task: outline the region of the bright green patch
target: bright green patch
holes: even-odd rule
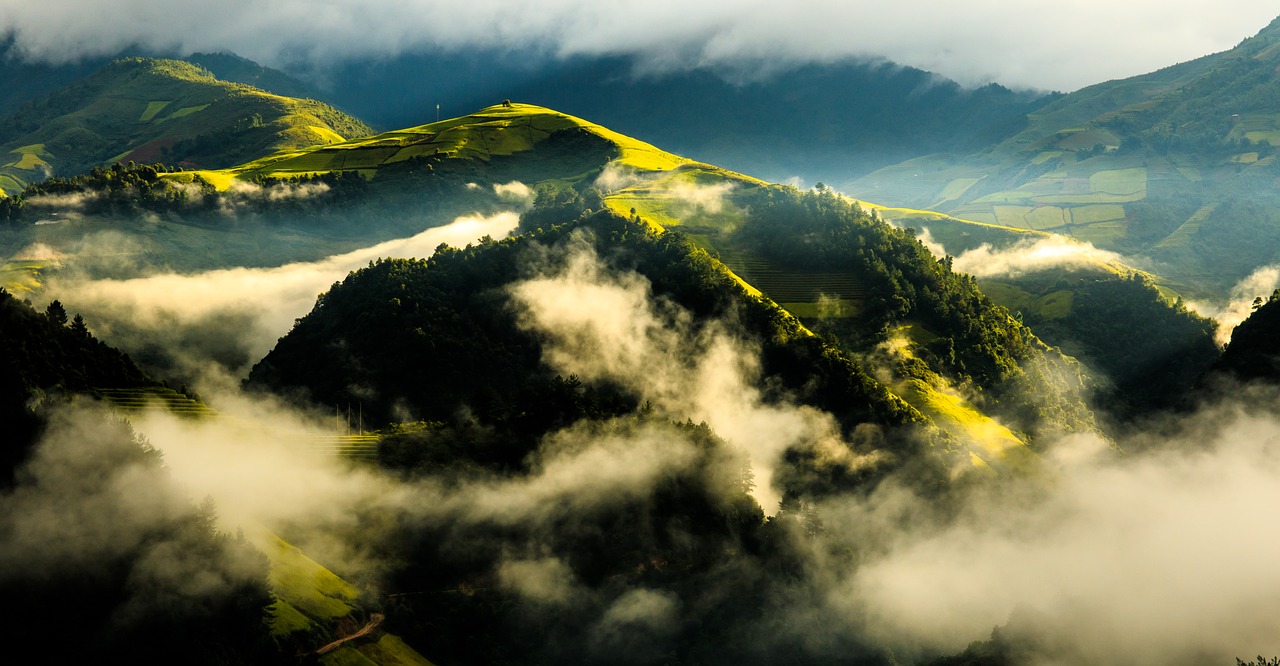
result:
[[[345,617],[354,610],[353,602],[358,593],[356,588],[302,553],[299,549],[274,536],[267,536],[264,551],[271,563],[268,579],[274,591],[279,597],[310,617],[322,619],[333,619]]]
[[[1248,164],[1252,164],[1258,161],[1259,157],[1259,153],[1255,152],[1246,152],[1233,156],[1230,161],[1234,163]]]
[[[1126,218],[1124,207],[1120,205],[1108,204],[1101,205],[1088,205],[1076,207],[1069,209],[1071,224],[1089,224],[1117,220],[1122,220]]]
[[[1060,319],[1069,315],[1075,294],[1069,290],[1060,290],[1049,294],[1037,300],[1035,307],[1037,314],[1044,319]]]
[[[1019,190],[1013,191],[1006,191],[994,193],[987,195],[975,200],[974,203],[1009,204],[1029,201],[1034,196],[1034,192]]]
[[[353,645],[344,645],[320,657],[319,663],[325,666],[379,666],[378,663],[370,659],[358,650]]]
[[[1065,131],[1066,136],[1057,142],[1057,147],[1072,151],[1090,149],[1100,145],[1106,147],[1117,147],[1120,142],[1119,138],[1109,130],[1096,128],[1092,129],[1082,129]]]
[[[327,144],[340,143],[345,141],[346,139],[336,132],[327,127],[315,124],[306,126],[319,137],[321,141]]]
[[[139,122],[149,122],[163,109],[173,101],[171,100],[165,100],[163,101],[152,101],[148,102],[147,106],[139,116],[138,119]]]
[[[56,262],[33,260],[13,260],[0,265],[0,286],[14,294],[26,294],[36,291],[42,286],[41,279],[41,273],[48,268],[56,266]]]
[[[202,111],[210,106],[210,104],[204,104],[202,105],[197,105],[180,108],[165,118],[158,119],[158,122],[163,122],[178,119]]]
[[[10,151],[13,154],[17,154],[19,159],[4,166],[12,167],[23,170],[32,171],[36,170],[42,167],[49,168],[50,164],[42,158],[51,156],[43,149],[43,144],[38,144],[31,146],[27,146]]]
[[[958,178],[950,181],[944,188],[939,196],[941,201],[949,201],[957,199],[960,197],[983,178]]]
[[[1033,165],[1040,165],[1063,155],[1065,151],[1058,150],[1053,151],[1043,151],[1036,155],[1030,162]]]
[[[1036,196],[1035,203],[1061,205],[1075,205],[1106,204],[1111,203],[1115,204],[1128,203],[1141,200],[1146,197],[1145,191],[1128,195],[1104,193],[1059,195]]]
[[[1280,146],[1280,130],[1265,130],[1263,131],[1253,131],[1245,133],[1246,139],[1257,143],[1265,142],[1275,146]]]
[[[1026,215],[1034,209],[1028,206],[993,206],[992,208],[1001,226],[1005,226],[1019,228],[1031,228],[1026,221]]]
[[[1021,288],[1008,283],[985,281],[981,281],[981,291],[999,305],[1004,307],[1012,312],[1022,310],[1031,310],[1036,300],[1034,296]]]
[[[1059,228],[1065,224],[1064,213],[1062,208],[1050,206],[1039,206],[1026,213],[1023,218],[1027,227],[1036,230],[1046,230]]]
[[[361,653],[380,666],[432,666],[431,662],[405,643],[397,635],[385,634],[377,642],[363,643],[357,648]]]
[[[1070,231],[1071,235],[1079,240],[1103,247],[1109,247],[1114,243],[1126,237],[1128,232],[1126,220],[1117,220],[1072,227]]]
[[[315,627],[314,623],[289,603],[277,597],[269,609],[270,623],[270,632],[273,637],[284,637],[297,632],[311,632]]]
[[[1163,249],[1185,247],[1189,245],[1202,224],[1217,208],[1218,203],[1211,203],[1203,206],[1194,213],[1181,225],[1156,245],[1156,249]]]
[[[1147,171],[1146,167],[1098,171],[1089,176],[1090,189],[1095,193],[1115,195],[1126,195],[1145,194],[1147,187]]]
[[[815,302],[782,302],[778,304],[798,318],[805,319],[836,319],[856,317],[860,313],[863,301],[846,299],[826,299]]]

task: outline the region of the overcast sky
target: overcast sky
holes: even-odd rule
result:
[[[698,64],[759,66],[760,62],[788,63],[849,57],[881,57],[946,75],[968,85],[995,81],[1011,86],[1069,91],[1095,82],[1142,73],[1231,47],[1266,26],[1280,11],[1275,0],[743,0],[731,2],[719,0],[349,0],[224,0],[217,2],[182,0],[0,0],[0,30],[13,33],[22,52],[39,59],[57,61],[114,52],[132,44],[184,52],[232,51],[269,65],[306,61],[318,63],[345,56],[380,56],[435,47],[535,48],[555,55],[635,53],[653,67],[684,67]]]

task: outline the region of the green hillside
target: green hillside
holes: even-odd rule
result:
[[[1274,74],[1280,63],[1280,23],[1274,23],[1233,49],[1134,78],[1097,84],[1062,97],[1028,115],[1025,130],[970,156],[936,155],[905,162],[842,185],[841,190],[897,206],[935,210],[978,222],[1065,235],[1105,248],[1145,258],[1153,270],[1190,297],[1220,296],[1255,267],[1277,260],[1280,240],[1279,196],[1272,184],[1280,172],[1274,153],[1280,142],[1280,82]]]
[[[928,238],[954,258],[974,251],[1030,257],[1039,243],[1048,243],[1052,254],[1074,248],[1080,253],[1038,266],[1029,264],[1023,270],[977,276],[982,292],[1030,327],[1041,339],[1085,363],[1102,386],[1094,402],[1113,417],[1125,418],[1175,405],[1218,355],[1214,322],[1190,311],[1163,279],[1049,233],[973,222],[929,211],[889,208],[861,202],[895,224],[927,232]]]
[[[0,120],[0,188],[7,194],[19,193],[26,185],[53,175],[71,175],[116,162],[163,163],[197,168],[230,166],[269,153],[365,136],[371,131],[362,122],[314,100],[283,97],[245,85],[221,81],[200,66],[183,61],[129,58],[115,61],[94,74],[24,106]]]

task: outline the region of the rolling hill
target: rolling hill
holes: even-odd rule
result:
[[[935,74],[885,61],[838,61],[773,72],[755,71],[749,73],[700,68],[687,71],[653,71],[631,57],[550,57],[540,53],[483,51],[405,54],[397,58],[340,63],[320,73],[329,100],[376,125],[393,128],[411,124],[440,104],[449,115],[503,98],[518,99],[591,119],[630,136],[638,136],[683,155],[779,183],[797,177],[809,182],[838,182],[897,161],[942,150],[965,152],[1017,133],[1026,114],[1053,100],[1053,95],[1005,89],[997,84],[971,90]],[[649,100],[664,100],[658,112]]]
[[[1258,266],[1276,261],[1280,222],[1275,216],[1277,167],[1274,151],[1280,119],[1275,110],[1280,88],[1274,73],[1280,61],[1280,19],[1233,49],[1129,79],[1100,83],[1062,97],[1028,114],[1022,131],[967,156],[940,154],[917,158],[842,184],[840,190],[895,206],[936,210],[979,222],[1062,234],[1131,256],[1190,297],[1217,297]]]
[[[271,94],[250,86],[218,80],[205,68],[182,61],[136,58],[122,58],[93,73],[0,119],[0,155],[8,155],[0,169],[0,190],[15,195],[28,184],[55,175],[72,175],[117,162],[162,163],[192,167],[227,166],[277,151],[334,142],[365,135],[370,131],[363,123],[322,103]]]

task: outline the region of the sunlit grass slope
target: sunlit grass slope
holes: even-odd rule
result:
[[[275,600],[269,611],[269,626],[272,637],[283,646],[289,646],[312,659],[314,651],[332,641],[350,635],[372,619],[361,605],[361,591],[278,536],[264,530],[253,536],[254,544],[267,555],[270,564],[269,583]],[[378,628],[367,635],[350,641],[318,658],[319,663],[328,665],[349,664],[370,664],[378,666],[430,666],[430,662],[395,635]]]
[[[0,189],[11,194],[52,174],[72,175],[115,162],[163,163],[199,167],[227,166],[275,152],[334,142],[369,134],[369,128],[360,121],[320,102],[279,96],[245,85],[220,81],[203,68],[187,62],[157,59],[129,58],[115,61],[96,73],[0,119]]]
[[[617,168],[646,172],[668,171],[692,162],[643,142],[627,137],[585,120],[534,105],[514,103],[491,106],[469,115],[324,146],[313,146],[275,153],[231,168],[195,172],[220,188],[227,188],[235,178],[284,178],[331,173],[353,172],[372,179],[382,168],[420,158],[448,166],[451,160],[471,160],[488,163],[499,157],[508,157],[536,151],[540,144],[560,132],[579,131],[591,134],[614,146],[616,151],[612,164]],[[606,165],[602,163],[587,172],[550,174],[548,180],[579,180],[597,175]],[[177,178],[190,178],[191,174],[170,176]]]

